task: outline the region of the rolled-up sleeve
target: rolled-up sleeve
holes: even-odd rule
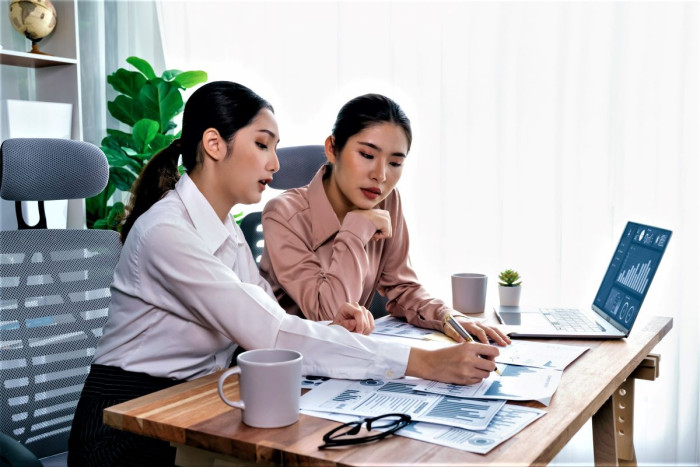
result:
[[[333,241],[330,261],[325,266],[313,248],[310,238],[299,227],[295,226],[275,209],[275,203],[271,201],[265,209],[262,220],[266,243],[266,253],[276,280],[293,301],[297,304],[306,318],[316,321],[333,319],[342,304],[348,302],[360,302],[364,284],[362,279],[366,276],[369,266],[369,262],[365,246],[376,231],[374,225],[364,217],[355,213],[348,213]]]

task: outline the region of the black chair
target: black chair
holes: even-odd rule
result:
[[[108,162],[100,149],[88,143],[59,139],[22,139],[6,139],[0,148],[0,198],[15,201],[19,230],[0,231],[0,385],[2,393],[0,397],[0,446],[4,465],[28,465],[27,450],[46,465],[65,465],[69,434],[75,408],[107,316],[113,272],[121,247],[118,233],[113,231],[76,229],[47,229],[43,205],[44,200],[85,198],[98,194],[106,185],[109,174]],[[39,201],[40,222],[34,226],[28,226],[22,217],[21,201]]]
[[[326,160],[324,145],[309,145],[280,148],[277,152],[280,163],[280,169],[274,176],[269,186],[275,189],[284,190],[306,186]],[[257,263],[259,262],[264,249],[264,238],[262,228],[260,212],[252,212],[244,217],[240,225],[249,246]],[[386,299],[377,293],[375,293],[369,308],[375,318],[386,315]]]

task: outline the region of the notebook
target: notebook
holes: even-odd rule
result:
[[[591,309],[571,308],[560,308],[497,307],[495,311],[500,323],[506,325],[505,332],[514,337],[594,338],[599,339],[628,337],[670,239],[672,231],[632,222],[628,222],[622,235],[596,295]]]

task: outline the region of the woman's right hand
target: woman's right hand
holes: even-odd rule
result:
[[[455,345],[435,350],[429,350],[413,347],[410,352],[406,375],[453,384],[466,385],[478,383],[489,376],[496,368],[494,361],[495,357],[499,355],[499,351],[496,347],[485,344],[470,342]]]
[[[375,240],[390,238],[392,235],[392,227],[390,215],[388,211],[381,209],[359,209],[351,211],[352,212],[362,215],[375,225],[376,232],[371,239]]]

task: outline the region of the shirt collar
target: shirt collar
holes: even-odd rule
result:
[[[308,194],[309,206],[312,222],[312,247],[314,251],[339,231],[341,226],[336,214],[331,205],[326,194],[323,184],[323,177],[326,171],[326,165],[324,165],[318,171],[308,186]]]
[[[239,244],[243,242],[239,237],[234,227],[230,216],[227,216],[226,221],[222,223],[211,205],[188,175],[184,173],[176,184],[175,189],[187,211],[194,227],[197,232],[203,240],[206,248],[213,254],[223,245],[227,238],[231,237],[233,241]]]

